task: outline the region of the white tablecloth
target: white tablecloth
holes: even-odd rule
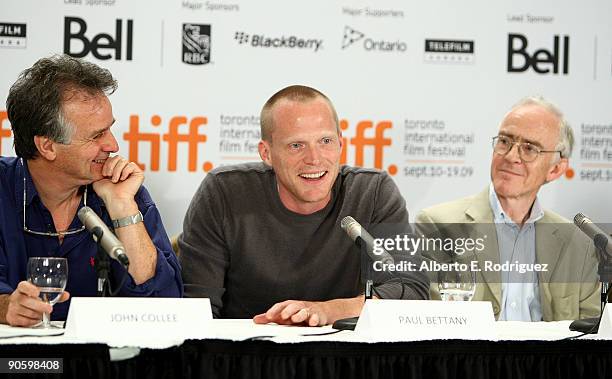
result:
[[[208,338],[231,340],[237,341],[249,339],[264,339],[280,343],[297,343],[315,341],[357,342],[368,343],[369,341],[353,331],[343,331],[333,334],[324,334],[334,331],[331,326],[319,327],[304,327],[269,325],[256,325],[249,319],[240,320],[218,319],[202,326],[208,329]],[[496,322],[497,340],[557,340],[572,336],[576,336],[580,333],[568,331],[571,321],[553,322]],[[51,336],[46,335],[61,333],[61,329],[46,330],[10,327],[6,325],[0,325],[0,344],[62,344],[87,343],[92,341],[83,341],[75,337],[63,335]],[[183,339],[169,339],[161,340],[144,336],[142,340],[134,341],[125,341],[119,340],[107,342],[108,346],[115,347],[132,346],[146,348],[165,348],[182,344]]]

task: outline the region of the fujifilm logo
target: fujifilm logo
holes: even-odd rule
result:
[[[558,74],[567,75],[569,72],[569,62],[570,40],[570,36],[564,36],[554,35],[551,49],[542,48],[531,52],[528,49],[528,41],[527,37],[521,34],[508,34],[508,41],[507,72],[522,73],[532,68],[537,74]]]
[[[323,40],[311,38],[311,39],[294,36],[286,36],[272,37],[261,34],[248,34],[238,30],[235,34],[234,38],[238,43],[240,45],[250,45],[250,47],[280,49],[294,49],[311,50],[314,52],[318,52],[322,48]]]
[[[361,45],[365,51],[384,52],[405,52],[407,49],[407,44],[404,42],[399,40],[395,41],[389,41],[381,39],[376,39],[368,37],[362,32],[345,25],[343,36],[342,47],[343,50],[355,44]]]

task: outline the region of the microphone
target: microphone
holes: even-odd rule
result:
[[[84,206],[78,212],[78,217],[88,231],[93,234],[94,239],[109,256],[125,266],[129,266],[129,260],[125,252],[124,246],[99,217],[90,207]]]
[[[346,216],[341,221],[341,227],[359,247],[361,242],[365,243],[366,252],[373,261],[380,261],[384,264],[394,264],[394,259],[389,253],[380,247],[376,248],[383,251],[378,255],[374,253],[374,239],[352,216]]]
[[[609,236],[591,221],[588,217],[581,213],[578,213],[574,218],[574,222],[576,226],[590,238],[594,241],[595,246],[599,249],[605,252],[607,255],[612,256],[612,242]]]

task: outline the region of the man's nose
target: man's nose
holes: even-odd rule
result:
[[[521,163],[522,161],[521,156],[520,158],[519,144],[515,143],[514,142],[510,149],[504,156],[504,158],[508,161],[515,163]]]
[[[304,159],[306,163],[315,165],[320,163],[320,153],[319,148],[315,145],[307,145],[305,148],[305,155]]]
[[[112,132],[108,131],[104,137],[103,136],[102,147],[103,151],[108,152],[114,153],[118,151],[119,150],[118,143]]]

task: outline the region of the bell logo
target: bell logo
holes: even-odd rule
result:
[[[341,165],[348,163],[349,144],[354,152],[354,166],[364,166],[366,150],[366,147],[373,147],[373,167],[379,169],[383,169],[384,151],[384,147],[392,145],[392,139],[384,137],[385,131],[393,126],[391,121],[381,121],[375,124],[371,121],[367,120],[358,122],[355,129],[355,135],[351,138],[346,137],[346,132],[349,128],[349,121],[340,119],[340,128],[343,132],[343,144],[340,161]],[[386,169],[390,175],[395,175],[397,172],[397,165],[391,164]],[[372,137],[366,137],[366,131],[374,129]]]
[[[12,137],[12,132],[10,128],[6,129],[4,127],[4,121],[9,119],[6,111],[0,111],[0,155],[2,155],[2,142],[4,138],[8,138]]]
[[[112,54],[104,54],[99,51],[114,50],[114,56],[115,60],[122,60],[123,32],[123,20],[117,19],[115,23],[115,36],[105,33],[101,33],[95,36],[90,40],[84,35],[87,31],[87,23],[83,19],[76,17],[65,17],[64,24],[64,53],[76,58],[82,58],[91,52],[94,57],[101,60],[107,60],[112,58]],[[126,60],[132,60],[133,40],[133,20],[128,19],[126,23],[126,33],[125,46]],[[72,51],[71,46],[71,40],[79,40],[83,46],[81,51]],[[72,29],[74,25],[77,29]]]
[[[140,131],[140,117],[137,115],[130,115],[129,130],[123,134],[124,140],[128,142],[128,152],[129,160],[137,163],[144,170],[148,166],[138,161],[139,155],[139,144],[143,142],[149,143],[150,147],[150,171],[160,171],[160,151],[162,141],[166,142],[168,150],[168,163],[167,170],[171,172],[177,171],[178,147],[179,143],[186,143],[188,147],[188,171],[193,172],[197,170],[198,157],[199,145],[207,142],[207,136],[199,132],[201,127],[207,125],[207,118],[199,116],[189,119],[185,116],[176,116],[171,118],[168,122],[168,131],[164,134],[149,132],[145,133]],[[162,118],[158,115],[153,115],[150,120],[152,126],[155,127],[162,125]],[[206,172],[210,171],[213,167],[212,162],[204,162],[202,170]],[[187,129],[187,133],[180,133],[179,129],[183,130]]]
[[[568,74],[569,70],[569,51],[570,45],[569,40],[569,36],[563,36],[563,44],[560,49],[560,36],[555,35],[553,39],[553,47],[552,52],[545,49],[536,50],[531,56],[527,51],[528,41],[524,35],[518,34],[508,34],[508,49],[507,72],[526,72],[531,66],[538,74],[546,74],[551,72],[551,68],[553,74],[558,74],[560,68],[563,74]],[[515,56],[523,57],[518,61],[522,61],[522,65],[515,65]]]

